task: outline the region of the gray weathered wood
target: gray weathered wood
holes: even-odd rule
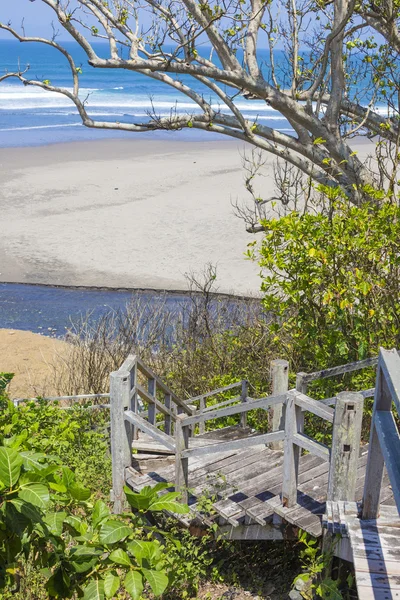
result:
[[[389,351],[381,348],[379,358],[379,365],[383,372],[386,384],[392,399],[396,407],[398,415],[400,416],[400,358],[397,351],[394,349]]]
[[[152,403],[149,402],[148,407],[148,420],[151,424],[155,425],[156,423],[156,405],[154,402]],[[147,390],[152,397],[156,400],[156,381],[153,377],[148,380],[148,390]]]
[[[113,503],[113,510],[117,515],[123,511],[125,502],[125,495],[123,490],[125,482],[125,469],[131,465],[131,454],[132,434],[130,424],[125,422],[124,415],[124,408],[129,404],[130,384],[130,372],[120,371],[111,373],[110,380],[110,400],[111,438],[112,474],[112,490],[111,494]]]
[[[293,438],[298,429],[297,426],[297,419],[295,397],[292,393],[287,396],[285,415],[284,457],[283,468],[282,493],[282,504],[287,507],[295,506],[297,499],[297,484],[299,460],[299,446],[295,446]],[[302,410],[297,407],[298,411]]]
[[[328,406],[323,405],[320,401],[315,400],[308,396],[295,390],[290,391],[295,394],[296,401],[296,405],[301,407],[304,410],[311,412],[317,416],[322,418],[327,421],[333,423],[335,411]]]
[[[187,413],[185,414],[192,415],[193,410],[186,405],[184,401],[183,401],[173,393],[163,381],[146,365],[137,357],[137,364],[139,371],[149,379],[155,379],[157,383],[159,389],[166,393],[170,394],[172,399],[176,405],[180,407],[181,411]]]
[[[314,380],[319,379],[331,377],[359,370],[372,366],[376,365],[378,361],[378,357],[373,357],[364,360],[351,363],[314,372],[310,373],[304,375],[303,380],[307,383]]]
[[[165,414],[164,425],[165,434],[170,435],[172,434],[172,419],[170,415],[169,414]],[[172,402],[171,394],[165,394],[164,397],[164,402],[165,408],[173,413],[174,412],[173,407],[174,409],[174,406]]]
[[[276,359],[276,360],[271,361],[270,367],[272,386],[272,396],[284,393],[288,391],[289,363],[287,360]],[[283,430],[285,427],[285,410],[284,403],[273,405],[273,407],[269,409],[269,418],[271,431]],[[283,442],[274,442],[271,446],[271,448],[277,450],[283,447]]]
[[[201,415],[204,411],[206,407],[206,401],[204,397],[201,397],[199,400],[199,412]],[[199,422],[199,433],[200,435],[204,433],[205,431],[205,423],[206,422],[203,421]]]
[[[188,496],[188,488],[189,484],[188,477],[189,470],[188,469],[188,458],[183,455],[184,451],[188,449],[189,443],[189,426],[183,426],[183,415],[178,415],[175,424],[175,444],[176,448],[175,461],[175,490],[181,492],[181,501],[187,504]]]
[[[329,460],[331,454],[329,448],[325,445],[310,438],[304,434],[295,433],[293,436],[293,443],[299,447],[325,460]]]
[[[191,404],[196,402],[202,399],[206,399],[214,395],[217,395],[224,392],[241,386],[242,383],[243,382],[239,381],[228,385],[197,396],[196,397],[192,397],[184,401],[187,404]]]
[[[137,382],[137,364],[135,356],[131,356],[130,366],[130,397],[129,404],[128,408],[134,413],[138,413],[139,411],[138,397],[136,388]],[[134,426],[132,426],[132,440],[138,440],[139,430]]]
[[[185,425],[190,425],[209,420],[233,415],[236,414],[240,414],[261,408],[267,408],[270,406],[284,402],[286,399],[286,394],[282,394],[277,396],[270,396],[253,400],[248,399],[246,403],[239,404],[234,406],[231,406],[213,411],[203,413],[202,415],[198,414],[185,417],[184,422]]]
[[[136,387],[138,393],[149,406],[148,417],[150,423],[150,408],[152,404],[162,413],[171,417],[172,420],[175,420],[175,415],[172,410],[163,405],[159,400],[148,391],[143,388],[140,384],[137,384]]]
[[[379,511],[379,503],[384,464],[384,459],[380,444],[375,422],[375,418],[377,411],[385,411],[390,412],[392,407],[392,396],[386,383],[384,373],[381,367],[381,359],[378,364],[375,389],[374,404],[371,425],[368,462],[366,472],[363,500],[362,519],[373,519],[377,518]]]
[[[271,441],[284,440],[284,431],[278,431],[269,433],[231,441],[219,443],[220,444],[212,444],[198,448],[187,449],[183,453],[184,456],[189,456],[193,457],[200,456],[216,452],[232,450],[242,448],[247,448],[252,445],[258,445],[261,443],[268,443]]]
[[[246,379],[242,381],[241,390],[241,394],[240,398],[242,403],[246,403],[248,399],[248,391],[249,383]],[[240,423],[242,427],[246,427],[247,425],[247,413],[242,413]]]
[[[399,512],[400,514],[400,440],[396,424],[392,413],[388,411],[376,411],[375,416],[375,425],[386,468],[388,472],[394,497]]]
[[[226,400],[211,406],[207,407],[205,407],[203,412],[210,412],[219,408],[221,408],[230,404],[232,404],[241,400],[241,396],[236,396],[234,397]],[[253,400],[250,398],[248,398],[248,400]]]
[[[337,397],[333,429],[331,459],[328,486],[328,500],[339,501],[354,501],[357,481],[357,467],[361,437],[361,430],[363,411],[363,398],[361,394],[350,392],[340,392]]]
[[[125,411],[124,415],[124,419],[129,422],[138,427],[142,431],[150,435],[154,439],[171,450],[175,450],[175,445],[174,441],[172,437],[167,435],[156,427],[144,419],[140,416],[136,414],[131,411]]]

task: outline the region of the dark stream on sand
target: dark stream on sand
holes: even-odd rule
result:
[[[80,315],[85,315],[90,312],[90,318],[93,322],[110,309],[116,310],[124,308],[129,302],[132,297],[132,291],[122,291],[91,289],[61,288],[47,286],[0,283],[0,328],[27,330],[53,337],[62,337],[70,326],[72,321],[78,319]],[[187,301],[187,296],[171,293],[162,293],[166,303],[173,306],[178,303]],[[143,297],[151,302],[160,297],[160,292],[152,291],[139,292]]]

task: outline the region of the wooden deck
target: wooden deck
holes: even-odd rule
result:
[[[381,350],[378,358],[308,374],[297,373],[296,389],[288,390],[288,362],[273,360],[272,379],[273,395],[255,399],[248,396],[248,381],[242,381],[185,401],[178,398],[165,383],[135,356],[130,356],[118,371],[111,374],[110,403],[114,512],[124,510],[124,484],[135,491],[164,481],[181,493],[181,501],[189,503],[191,513],[181,518],[185,525],[201,529],[217,524],[220,532],[231,539],[283,539],[296,536],[299,528],[316,537],[323,536],[325,546],[330,543],[337,556],[354,562],[360,599],[392,600],[400,596],[400,436],[392,410],[394,405],[400,417],[400,358],[397,351]],[[311,381],[362,369],[377,365],[376,388],[357,392],[341,392],[334,398],[316,400],[307,395],[307,386]],[[324,431],[331,425],[331,442],[329,446],[308,436],[304,427],[305,412],[325,421]],[[369,445],[360,445],[364,398],[372,396],[374,403]],[[251,411],[267,411],[271,431],[257,435],[246,425]],[[235,417],[237,425],[218,429],[218,418]],[[339,534],[340,543],[333,544],[332,534]],[[232,395],[237,387],[241,394]]]
[[[234,529],[249,525],[269,526],[276,529],[278,540],[286,529],[289,536],[296,533],[293,528],[302,529],[316,537],[322,536],[322,516],[325,512],[329,471],[329,462],[307,453],[300,458],[297,505],[289,509],[282,506],[280,492],[282,487],[283,465],[283,451],[272,451],[262,443],[247,450],[231,450],[198,457],[189,464],[189,504],[194,516],[206,524],[210,517],[228,531],[227,523]],[[174,456],[159,455],[148,452],[143,458],[140,453],[126,473],[126,482],[136,492],[148,485],[152,486],[159,482],[175,482]],[[227,428],[212,432],[208,435],[196,437],[188,442],[190,448],[246,437],[250,433],[248,429],[236,428]],[[356,500],[361,501],[365,478],[368,450],[367,445],[360,451],[357,472]],[[385,505],[394,503],[393,493],[386,473],[380,501]],[[211,515],[202,514],[198,507],[198,502],[201,497],[213,499],[213,510]],[[151,449],[151,438],[141,435],[136,446]],[[240,535],[231,530],[231,535],[236,538]],[[154,443],[154,453],[161,449]]]

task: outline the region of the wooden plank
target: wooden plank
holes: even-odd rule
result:
[[[364,585],[358,585],[357,583],[358,596],[360,600],[396,600],[400,599],[400,593],[396,590],[392,590],[386,586],[386,588],[372,589],[372,587]]]
[[[329,460],[330,456],[330,449],[325,445],[313,440],[304,434],[295,433],[293,436],[293,442],[298,446],[325,460]]]
[[[230,404],[232,404],[236,402],[240,402],[241,398],[241,396],[236,396],[232,398],[211,406],[204,408],[203,412],[210,412],[219,408],[221,408]]]
[[[242,385],[242,381],[238,381],[223,387],[222,387],[211,391],[204,394],[199,395],[195,397],[192,397],[186,400],[185,399],[185,403],[190,404],[199,401],[199,400],[208,398],[214,395],[215,395],[228,391],[237,387],[239,387]]]
[[[131,423],[136,426],[141,430],[148,434],[158,442],[166,447],[171,450],[175,450],[175,444],[172,438],[161,431],[156,427],[136,414],[131,411],[124,411],[124,418]]]
[[[400,416],[400,358],[397,351],[395,349],[391,350],[386,350],[381,347],[379,355],[379,364],[383,372],[392,400],[396,407],[398,415]]]
[[[392,405],[392,398],[388,387],[386,384],[380,361],[378,364],[375,391],[374,404],[371,425],[369,447],[369,455],[366,472],[363,500],[363,511],[362,518],[367,519],[376,518],[378,511],[382,479],[384,467],[384,460],[375,423],[375,418],[377,411],[385,410],[390,413]]]
[[[219,526],[218,533],[226,539],[235,540],[252,540],[250,541],[259,540],[284,540],[284,532],[273,526],[263,525],[265,526],[255,525],[244,525],[237,527],[233,527],[230,525]]]
[[[187,415],[191,415],[194,411],[189,407],[187,406],[185,402],[175,395],[161,379],[147,366],[138,358],[137,361],[137,365],[141,373],[147,377],[151,379],[155,379],[159,388],[165,393],[170,394],[174,403],[180,407]]]
[[[299,450],[295,446],[295,436],[302,434],[297,434],[298,428],[295,399],[295,395],[291,394],[287,396],[285,415],[284,457],[283,466],[282,491],[282,501],[284,505],[290,507],[296,503],[297,493],[297,488],[299,461]]]
[[[356,576],[357,584],[361,586],[366,586],[370,585],[374,591],[381,588],[389,588],[391,592],[395,591],[396,593],[400,594],[400,575],[385,574],[379,573],[366,573],[362,571],[356,571]]]
[[[252,445],[257,445],[260,443],[268,443],[272,441],[281,440],[284,438],[284,431],[278,431],[258,436],[225,442],[218,444],[213,444],[199,448],[186,449],[183,453],[183,457],[194,457],[212,453],[217,451],[238,449],[242,448],[246,448]],[[186,426],[188,420],[184,418],[183,422]]]
[[[378,357],[374,357],[363,360],[351,363],[318,371],[311,373],[305,374],[303,377],[304,382],[308,383],[309,382],[317,379],[321,379],[355,371],[373,366],[375,366],[378,362]]]
[[[337,395],[332,439],[331,462],[327,496],[329,500],[338,501],[354,501],[357,482],[357,469],[361,436],[361,431],[363,412],[363,398],[360,394],[352,392],[342,392]]]
[[[290,390],[290,393],[294,393],[295,397],[296,404],[305,410],[310,412],[323,419],[329,421],[327,422],[333,423],[335,411],[328,406],[323,405],[320,401],[317,401],[306,395],[296,390]]]
[[[272,396],[275,396],[279,394],[285,394],[288,390],[289,362],[286,360],[277,359],[270,362],[270,373],[272,385]],[[285,417],[284,402],[274,405],[269,411],[269,422],[271,431],[285,430]],[[270,447],[274,449],[283,449],[283,444],[281,441],[272,443]]]
[[[131,372],[131,370],[135,367],[137,360],[137,356],[132,354],[130,354],[125,360],[119,369],[119,371],[126,372]]]
[[[144,389],[141,385],[137,383],[136,386],[136,390],[140,397],[149,404],[149,409],[148,413],[150,423],[155,424],[150,419],[155,419],[155,413],[150,411],[150,408],[153,404],[162,414],[167,415],[174,421],[176,420],[176,416],[173,411],[168,408],[162,404],[159,400],[148,391]]]
[[[354,560],[355,568],[357,572],[361,572],[381,574],[388,575],[390,576],[395,575],[400,576],[400,561],[396,560],[391,561],[383,559],[374,559],[371,557],[365,558],[361,558],[355,555]]]
[[[125,481],[125,468],[131,466],[131,449],[132,437],[131,427],[124,421],[124,408],[129,401],[130,383],[130,374],[120,370],[110,374],[110,393],[111,403],[110,415],[111,423],[111,447],[112,469],[112,490],[111,494],[114,504],[113,509],[116,514],[120,514],[123,511],[126,500],[123,489]]]
[[[156,409],[158,401],[156,397],[157,390],[156,387],[156,379],[148,379],[148,398],[151,397],[154,399],[152,402],[148,401],[148,420],[151,424],[156,425],[156,417],[157,411]],[[140,395],[140,390],[141,386],[136,382],[136,388]],[[173,413],[170,410],[168,415],[171,419]],[[169,410],[166,406],[164,410]]]
[[[381,411],[377,410],[375,414],[375,425],[386,468],[388,473],[395,501],[399,512],[400,512],[400,440],[396,424],[392,413],[388,411]],[[396,352],[396,356],[400,364],[400,359]]]
[[[282,394],[277,396],[269,396],[239,404],[232,407],[223,408],[209,413],[204,413],[200,416],[199,414],[191,416],[185,418],[185,425],[197,424],[201,421],[205,421],[209,420],[233,415],[240,414],[261,408],[265,409],[270,406],[284,402],[286,399],[286,394]]]

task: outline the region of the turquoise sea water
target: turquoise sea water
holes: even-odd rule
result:
[[[148,119],[148,112],[153,110],[161,117],[169,115],[172,110],[189,115],[200,110],[191,100],[166,85],[137,73],[120,70],[103,70],[90,67],[82,50],[74,42],[68,42],[64,45],[73,55],[77,65],[81,66],[81,97],[87,99],[88,112],[95,119],[139,122]],[[133,136],[129,133],[92,131],[82,126],[73,104],[68,98],[29,86],[24,86],[16,80],[10,79],[0,85],[0,146],[34,145],[66,141],[95,139],[106,137]],[[20,62],[22,68],[29,63],[31,76],[40,80],[50,80],[52,84],[67,87],[71,87],[71,78],[67,62],[59,52],[49,47],[38,44],[23,44],[12,40],[0,40],[0,73],[16,71]],[[249,101],[239,95],[235,100],[247,119],[257,119],[262,123],[267,123],[281,130],[290,129],[290,124],[263,101]],[[181,132],[155,132],[141,134],[153,138],[197,139],[206,135],[208,140],[217,139],[218,135],[193,131],[189,129]],[[210,96],[210,91],[197,81],[191,79],[191,85],[215,106],[219,106],[218,98]],[[99,55],[106,55],[108,46],[100,43],[96,48]]]

